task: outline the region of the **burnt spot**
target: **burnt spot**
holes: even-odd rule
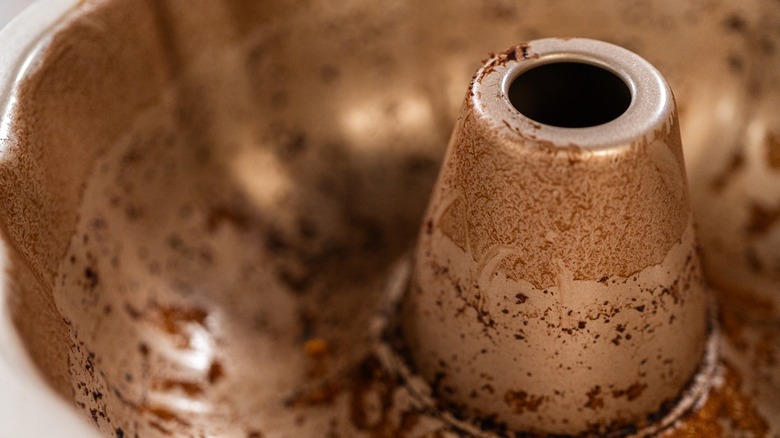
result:
[[[429,219],[429,220],[426,221],[424,227],[426,234],[431,235],[433,232],[433,221]]]
[[[491,433],[501,437],[508,436],[508,427],[505,423],[498,421],[496,414],[486,417],[481,417],[475,418],[475,422],[480,429],[485,432]]]
[[[264,242],[266,250],[274,254],[280,254],[287,251],[292,247],[289,243],[279,231],[274,229],[269,229],[265,236]]]
[[[744,33],[747,29],[747,23],[744,18],[737,14],[731,14],[723,20],[722,25],[728,30],[737,33]]]
[[[539,408],[545,400],[545,396],[536,396],[521,390],[519,391],[510,391],[505,392],[504,399],[505,403],[508,405],[514,414],[522,414],[526,412],[537,412]]]
[[[298,132],[291,135],[287,140],[282,143],[280,154],[284,159],[292,159],[304,153],[308,147],[306,133]]]
[[[94,289],[98,285],[99,281],[98,273],[91,267],[87,266],[84,270],[84,276],[87,285],[90,289]]]
[[[755,203],[751,205],[750,217],[745,229],[745,230],[750,237],[757,237],[766,233],[777,223],[780,218],[780,207],[768,208],[762,205]]]
[[[516,302],[515,300],[515,304],[523,304],[528,301],[528,296],[525,296],[527,295],[521,293],[517,293],[515,296]]]
[[[245,230],[251,225],[251,218],[247,213],[234,209],[223,206],[214,206],[209,210],[206,222],[206,227],[209,232],[214,232],[223,225],[230,225],[239,230]]]
[[[157,313],[161,327],[168,333],[174,335],[183,335],[186,331],[185,326],[192,324],[200,325],[205,328],[208,314],[205,310],[196,307],[186,308],[171,306],[164,307],[154,304],[153,308]]]
[[[207,375],[208,382],[213,385],[214,384],[223,378],[225,374],[224,369],[222,365],[219,361],[213,361],[210,366]]]
[[[637,382],[627,388],[623,390],[613,390],[612,393],[613,398],[617,398],[626,397],[627,401],[632,401],[636,399],[641,396],[644,391],[649,385]]]
[[[595,385],[586,395],[588,400],[584,406],[589,409],[596,410],[604,406],[604,401],[602,396],[601,398],[601,388],[599,385]]]

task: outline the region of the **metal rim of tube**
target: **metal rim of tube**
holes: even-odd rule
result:
[[[579,38],[565,39],[547,38],[516,46],[508,52],[496,56],[492,62],[481,68],[472,82],[471,102],[487,119],[492,121],[499,132],[514,135],[518,132],[534,132],[534,140],[548,142],[563,147],[574,144],[580,147],[606,153],[615,152],[624,146],[643,138],[665,123],[667,115],[674,109],[674,100],[672,92],[662,75],[653,65],[639,56],[621,47],[605,42]],[[578,128],[571,128],[547,125],[534,121],[518,111],[509,100],[508,94],[512,81],[523,73],[539,66],[560,62],[571,62],[588,64],[602,68],[614,74],[624,81],[631,93],[631,102],[625,112],[614,120],[601,125]]]

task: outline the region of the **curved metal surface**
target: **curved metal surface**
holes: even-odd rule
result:
[[[647,418],[662,417],[674,405],[700,368],[708,334],[708,306],[695,240],[676,111],[670,90],[660,73],[639,56],[616,46],[590,39],[534,39],[490,59],[472,81],[429,204],[415,253],[414,274],[403,308],[403,333],[415,365],[443,402],[474,417],[490,418],[511,432],[566,435],[603,435],[644,424]],[[540,65],[558,65],[586,61],[622,78],[631,90],[632,101],[618,118],[595,126],[567,128],[539,123],[518,112],[508,98],[509,82]],[[565,84],[552,83],[537,92],[550,95]],[[597,88],[597,80],[582,80],[581,87]],[[562,108],[588,104],[562,101]],[[599,99],[613,98],[605,93]]]
[[[9,134],[0,164],[0,220],[8,253],[6,296],[17,332],[50,384],[106,436],[420,436],[453,433],[451,427],[419,404],[397,376],[387,373],[373,353],[371,329],[392,264],[413,245],[436,172],[469,80],[486,52],[543,36],[579,36],[605,40],[634,50],[659,68],[676,93],[695,216],[699,222],[705,273],[716,286],[724,306],[724,378],[702,409],[670,435],[774,436],[778,430],[779,387],[775,265],[779,258],[774,210],[780,199],[780,174],[774,167],[778,126],[779,7],[775,1],[691,2],[542,1],[350,2],[216,1],[193,6],[184,0],[84,1],[55,32],[35,69],[15,83],[16,107],[3,121]]]

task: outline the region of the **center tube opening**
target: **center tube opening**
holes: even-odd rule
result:
[[[546,125],[569,128],[581,128],[601,125],[616,119],[628,109],[632,99],[630,88],[617,74],[601,67],[579,62],[555,62],[538,66],[521,73],[511,84],[508,91],[509,100],[516,110],[525,116],[535,121]]]

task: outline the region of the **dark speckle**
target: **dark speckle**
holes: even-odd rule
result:
[[[99,281],[97,272],[95,271],[90,267],[86,267],[84,271],[84,275],[88,285],[91,289],[94,289],[97,285]]]
[[[780,207],[776,208],[767,208],[762,205],[754,203],[751,207],[750,218],[746,228],[747,234],[751,237],[755,237],[760,236],[768,232],[776,223],[780,222]]]
[[[211,365],[209,369],[207,377],[210,384],[214,384],[224,376],[224,370],[220,362],[214,361]]]
[[[324,83],[330,84],[331,83],[338,79],[341,73],[337,66],[331,65],[325,65],[321,67],[320,73],[321,77]]]
[[[747,24],[744,18],[736,14],[731,14],[723,21],[723,25],[728,29],[734,32],[741,33],[745,31],[747,27]]]
[[[521,390],[522,391],[507,391],[504,397],[505,403],[511,408],[513,413],[517,414],[521,414],[525,412],[537,412],[542,403],[545,401],[545,397],[533,395]]]
[[[122,428],[116,428],[115,430],[115,434],[117,438],[124,438],[124,432]]]
[[[265,246],[268,251],[272,253],[277,254],[284,252],[288,250],[290,246],[285,240],[281,234],[277,231],[272,229],[267,234],[265,237]]]
[[[736,55],[729,55],[727,58],[728,65],[731,71],[735,73],[741,73],[744,69],[744,61],[740,56]]]
[[[624,390],[613,390],[612,394],[614,398],[619,398],[625,396],[628,401],[632,401],[641,396],[644,391],[647,387],[647,384],[636,382]]]
[[[282,146],[282,153],[285,158],[289,159],[293,158],[306,150],[308,144],[307,143],[306,135],[303,133],[294,133]]]

